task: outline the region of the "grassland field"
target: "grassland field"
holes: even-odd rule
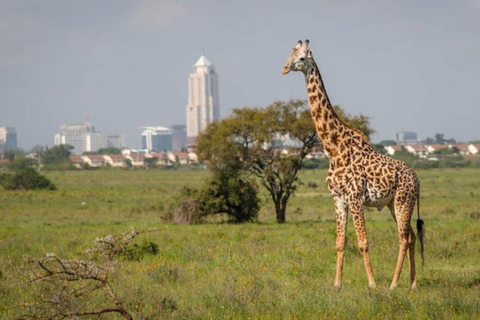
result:
[[[335,228],[333,204],[325,184],[326,170],[305,170],[300,173],[302,182],[287,208],[287,224],[276,224],[273,206],[267,194],[261,189],[262,207],[258,222],[238,225],[219,223],[186,226],[172,224],[165,219],[178,205],[180,189],[185,186],[198,187],[209,176],[205,170],[111,170],[44,172],[57,185],[58,191],[0,191],[0,319],[14,319],[22,314],[22,305],[33,302],[40,290],[29,281],[23,257],[41,257],[50,251],[64,258],[80,257],[97,237],[120,233],[133,227],[139,230],[157,228],[158,232],[140,235],[135,242],[151,241],[159,245],[159,254],[146,256],[139,261],[120,261],[111,277],[114,288],[136,319],[480,319],[480,169],[442,169],[418,171],[421,181],[421,214],[426,226],[426,265],[418,264],[418,290],[409,292],[408,266],[405,262],[399,286],[395,291],[388,291],[398,252],[396,226],[387,209],[381,211],[366,209],[366,223],[377,289],[368,289],[362,258],[358,251],[352,222],[348,228],[348,241],[341,291],[333,290],[335,259]],[[99,317],[105,319],[121,319],[118,315],[111,314]],[[308,188],[308,182],[316,182],[319,188]]]

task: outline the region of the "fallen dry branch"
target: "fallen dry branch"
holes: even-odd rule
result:
[[[38,298],[34,303],[25,305],[29,312],[21,317],[21,319],[67,319],[85,316],[96,316],[108,313],[117,313],[126,319],[134,319],[123,302],[116,294],[110,284],[109,276],[116,264],[115,258],[125,253],[126,249],[140,232],[133,229],[118,236],[109,235],[105,237],[96,239],[93,248],[89,249],[83,259],[62,259],[51,253],[40,259],[29,259],[28,262],[31,266],[31,283],[42,283],[49,294],[49,299]],[[88,301],[108,301],[107,306],[99,307],[94,303],[88,305]],[[155,228],[141,233],[156,232]]]

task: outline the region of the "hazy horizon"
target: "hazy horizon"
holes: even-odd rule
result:
[[[54,135],[62,124],[84,122],[86,118],[102,133],[126,133],[128,147],[137,148],[141,145],[141,126],[169,126],[184,123],[187,100],[187,81],[193,66],[203,51],[218,72],[221,116],[228,116],[233,108],[247,106],[265,106],[277,100],[307,99],[303,76],[298,73],[282,76],[281,69],[292,48],[298,40],[310,39],[310,46],[323,78],[332,103],[341,105],[348,113],[368,115],[376,132],[372,141],[393,139],[400,130],[417,132],[421,140],[439,133],[459,141],[479,140],[480,98],[476,91],[480,88],[480,0],[444,0],[404,1],[396,0],[336,1],[332,0],[266,1],[109,0],[102,1],[18,0],[0,0],[0,126],[16,127],[19,146],[27,150],[36,145],[53,145]]]

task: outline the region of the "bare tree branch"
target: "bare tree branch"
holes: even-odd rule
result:
[[[117,313],[126,319],[134,319],[128,311],[123,302],[116,294],[110,285],[109,276],[115,265],[114,258],[125,252],[128,246],[140,232],[132,229],[116,237],[111,235],[96,239],[94,247],[87,251],[85,259],[62,259],[53,254],[49,253],[42,259],[31,259],[27,261],[38,268],[32,270],[33,276],[29,283],[47,282],[52,295],[47,299],[39,299],[36,303],[27,305],[26,308],[32,310],[31,314],[22,315],[20,319],[61,319],[100,315],[106,313]],[[89,310],[86,301],[97,300],[98,295],[93,296],[94,293],[103,294],[115,305]],[[141,233],[155,232],[157,229],[151,229]]]

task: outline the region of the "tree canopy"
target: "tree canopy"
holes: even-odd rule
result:
[[[70,168],[71,164],[69,158],[71,154],[71,150],[74,148],[70,145],[60,145],[50,148],[46,148],[46,149],[42,156],[42,164],[47,168],[66,169]]]

